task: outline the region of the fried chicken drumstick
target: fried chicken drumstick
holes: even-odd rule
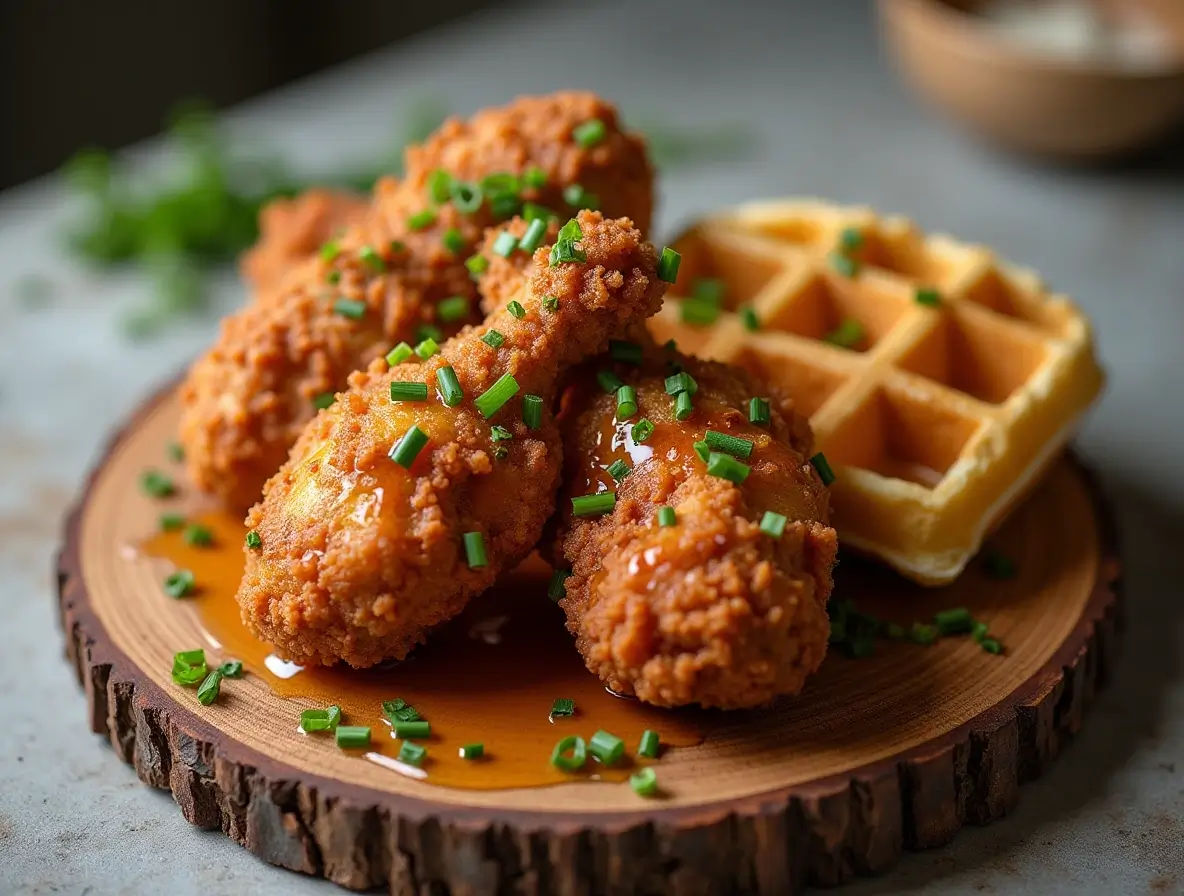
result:
[[[328,665],[340,661],[359,667],[404,657],[432,627],[448,619],[533,549],[553,508],[563,450],[551,410],[562,377],[570,367],[606,348],[609,337],[658,310],[666,285],[657,276],[657,255],[628,219],[607,220],[599,212],[584,211],[564,227],[554,251],[536,250],[525,279],[510,265],[491,265],[482,289],[505,297],[517,275],[518,289],[480,325],[449,341],[429,359],[388,367],[380,360],[350,378],[350,388],[306,428],[282,469],[267,483],[262,501],[251,510],[246,524],[258,537],[258,548],[248,548],[245,575],[237,597],[245,624],[290,660]],[[512,232],[522,233],[525,223],[516,220]]]
[[[597,205],[609,215],[630,217],[645,232],[652,212],[653,175],[642,140],[621,130],[614,108],[590,93],[563,93],[519,101],[480,113],[468,121],[450,120],[420,147],[407,149],[404,181],[380,180],[368,211],[323,251],[299,264],[275,285],[262,285],[259,299],[224,321],[217,343],[194,364],[181,391],[183,406],[180,435],[192,481],[233,509],[246,509],[259,498],[264,481],[278,469],[320,400],[344,387],[349,375],[404,341],[414,345],[427,333],[439,339],[478,318],[476,288],[466,263],[487,228],[537,203],[565,217],[574,208]],[[274,214],[311,214],[306,228],[313,230],[343,209],[323,207],[281,209]],[[266,284],[275,276],[266,255],[255,259],[250,270]]]
[[[769,395],[769,389],[735,368],[689,358],[648,344],[640,367],[599,359],[582,368],[559,416],[565,451],[563,489],[552,552],[557,568],[571,568],[561,604],[588,668],[612,690],[660,706],[753,707],[799,691],[824,658],[829,631],[826,608],[838,539],[829,524],[828,494],[810,462],[812,436],[807,421],[786,401],[769,399],[766,424],[750,422],[750,399]],[[615,377],[632,387],[632,395],[605,394]],[[692,392],[677,414],[672,390]]]

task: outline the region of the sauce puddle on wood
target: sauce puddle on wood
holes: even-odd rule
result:
[[[185,600],[202,626],[210,659],[241,659],[248,673],[260,677],[278,695],[291,699],[292,738],[305,736],[298,729],[301,709],[340,705],[344,724],[371,726],[371,748],[355,753],[397,772],[449,787],[485,790],[553,785],[577,779],[624,781],[639,763],[634,754],[645,729],[659,731],[664,749],[701,744],[713,716],[698,710],[664,710],[613,695],[586,669],[564,624],[564,612],[546,597],[551,568],[534,555],[490,591],[474,600],[461,616],[434,633],[401,664],[373,669],[303,668],[283,661],[243,626],[234,597],[242,575],[245,530],[240,520],[223,513],[206,513],[193,518],[212,530],[215,542],[209,547],[187,546],[181,532],[161,532],[142,544],[142,552],[194,572],[197,592]],[[587,739],[600,728],[625,740],[627,758],[607,769],[591,759],[575,776],[550,765],[550,752],[558,740],[572,733]],[[401,746],[383,717],[381,703],[398,697],[413,705],[431,725],[431,737],[416,741],[429,750],[421,771],[393,762]],[[577,707],[574,717],[548,719],[555,698],[571,698]],[[476,761],[459,758],[460,746],[483,742],[486,757]],[[306,735],[324,739],[325,749],[338,750],[331,734]]]

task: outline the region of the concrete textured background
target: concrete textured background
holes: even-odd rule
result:
[[[696,4],[637,2],[555,9],[514,6],[468,20],[239,108],[228,119],[233,134],[289,152],[299,164],[319,169],[379,149],[398,113],[428,90],[462,113],[524,93],[576,86],[602,91],[638,120],[657,116],[674,125],[741,122],[760,139],[743,161],[678,168],[663,176],[660,234],[711,208],[758,196],[817,195],[913,216],[922,226],[997,246],[1004,256],[1035,267],[1092,314],[1110,379],[1108,392],[1079,438],[1079,450],[1100,472],[1125,534],[1129,621],[1117,679],[1092,710],[1085,729],[1045,778],[1025,788],[1015,815],[989,828],[966,830],[950,848],[907,856],[891,875],[850,886],[848,893],[1184,893],[1184,613],[1184,471],[1178,461],[1184,438],[1184,148],[1137,168],[1079,171],[1039,167],[980,148],[932,117],[899,84],[881,57],[870,7],[862,3]],[[190,830],[167,795],[145,789],[100,740],[84,731],[84,702],[61,656],[50,570],[61,518],[104,438],[143,397],[211,339],[215,313],[135,346],[119,336],[118,315],[147,296],[148,283],[132,272],[94,272],[64,258],[58,238],[72,208],[58,181],[46,180],[0,195],[0,629],[0,893],[329,893],[332,886],[265,866],[220,835]],[[29,274],[50,277],[55,293],[44,308],[28,309],[16,297],[18,283]],[[241,291],[230,272],[218,281],[218,311],[241,302]]]

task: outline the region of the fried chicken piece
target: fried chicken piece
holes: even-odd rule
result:
[[[245,509],[258,499],[264,481],[276,471],[315,409],[315,400],[345,387],[348,376],[403,341],[413,345],[425,335],[425,326],[438,328],[440,339],[477,318],[477,290],[465,263],[489,226],[514,213],[515,201],[504,198],[507,182],[519,184],[518,198],[563,211],[565,188],[578,183],[607,213],[632,217],[642,229],[648,227],[652,208],[652,172],[642,140],[621,130],[614,108],[590,93],[560,93],[548,97],[520,99],[506,107],[482,112],[466,122],[449,120],[424,145],[407,149],[404,181],[380,180],[370,210],[336,241],[337,254],[329,260],[317,253],[284,277],[280,289],[225,320],[216,344],[194,364],[181,391],[183,406],[180,435],[192,481],[234,509]],[[464,185],[459,198],[438,204],[431,199],[438,169]],[[604,123],[603,138],[585,148],[572,135],[577,126],[595,119]],[[467,301],[470,314],[442,319],[438,302],[458,295]]]
[[[659,706],[754,707],[797,692],[824,659],[829,633],[827,605],[838,541],[829,523],[828,493],[810,463],[813,433],[788,400],[771,399],[771,421],[765,428],[748,422],[749,399],[771,391],[736,368],[689,358],[649,345],[642,368],[618,364],[614,372],[636,391],[637,412],[622,420],[617,411],[617,396],[604,394],[591,377],[612,363],[605,358],[581,369],[576,385],[567,393],[559,419],[565,450],[563,490],[551,549],[557,567],[572,569],[561,604],[588,668],[612,690]],[[740,485],[708,473],[700,443],[708,429],[751,441],[750,472]],[[691,416],[679,422],[664,382],[678,364],[697,384]],[[614,510],[600,517],[573,517],[571,498],[608,491],[617,493]],[[767,510],[784,515],[788,522],[779,538],[762,533],[759,525]],[[657,511],[666,505],[675,509],[675,525],[660,526]],[[617,460],[631,468],[618,482],[608,468]],[[654,424],[647,439],[633,429],[643,417]]]
[[[277,199],[264,206],[259,215],[259,240],[240,260],[240,273],[257,294],[270,295],[282,286],[283,279],[291,269],[311,256],[327,241],[361,219],[370,207],[369,198],[352,193],[319,188],[312,188],[294,197]]]
[[[657,311],[667,286],[656,277],[657,254],[628,219],[611,220],[588,210],[577,215],[586,261],[550,264],[547,247],[536,251],[514,297],[523,308],[498,307],[483,323],[448,341],[431,359],[388,368],[381,361],[350,377],[350,388],[310,424],[246,521],[260,537],[261,548],[247,550],[246,571],[237,597],[245,624],[286,658],[306,664],[348,663],[359,668],[406,656],[430,628],[448,619],[533,549],[553,508],[563,450],[551,410],[562,376],[573,365],[605,348],[609,336]],[[428,438],[408,470],[389,455],[415,426]],[[485,392],[508,375],[516,386],[513,397],[494,411],[483,409]],[[427,384],[426,400],[392,401],[392,383]],[[464,395],[449,407],[440,371],[451,370]],[[484,566],[466,556],[465,536],[478,532],[484,547]],[[532,430],[523,419],[527,396],[540,398],[541,422]],[[504,289],[513,273],[503,266],[490,273]]]

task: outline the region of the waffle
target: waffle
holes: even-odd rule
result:
[[[906,218],[879,218],[869,209],[839,207],[818,201],[777,201],[748,204],[696,224],[676,243],[683,256],[679,277],[650,329],[659,340],[675,339],[682,351],[744,366],[783,389],[810,420],[818,443],[837,476],[832,488],[834,521],[844,545],[878,558],[919,584],[938,585],[953,582],[994,529],[1057,456],[1079,418],[1102,388],[1103,376],[1095,360],[1089,322],[1066,297],[1048,293],[1035,273],[1001,262],[988,249],[922,233]],[[688,322],[711,316],[713,306],[719,315],[708,324]]]

